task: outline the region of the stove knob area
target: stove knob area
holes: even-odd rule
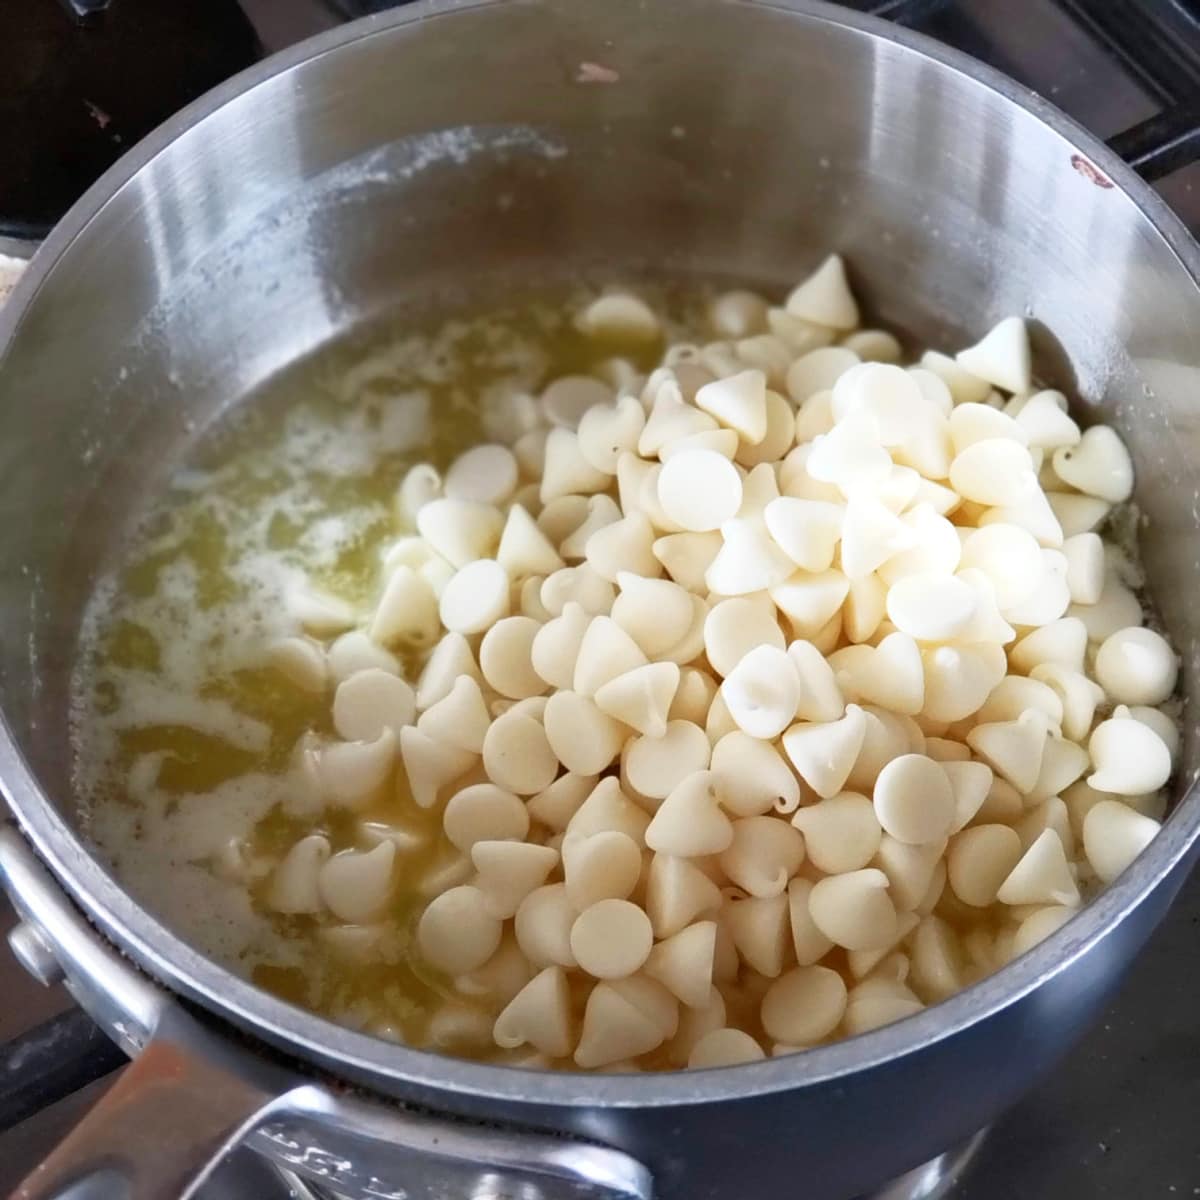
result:
[[[64,980],[65,974],[50,943],[42,931],[27,920],[17,924],[8,934],[8,943],[18,961],[32,977],[45,986],[50,987]]]

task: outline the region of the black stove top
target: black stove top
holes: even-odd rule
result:
[[[253,25],[235,0],[17,0],[2,7],[0,43],[0,163],[0,236],[40,238],[98,176],[131,146],[183,105],[261,57],[264,51]]]
[[[131,145],[189,101],[270,52],[347,19],[391,7],[400,0],[152,0],[25,0],[7,5],[2,19],[5,68],[0,80],[0,237],[42,237],[76,197]],[[1200,0],[847,0],[847,7],[872,12],[921,31],[972,54],[1044,94],[1157,178],[1200,154]]]
[[[383,0],[15,0],[2,8],[4,68],[0,75],[0,236],[37,236],[128,146],[187,101],[262,56],[349,18],[392,5]],[[952,1195],[953,1200],[1143,1200],[1200,1197],[1200,1009],[1196,1002],[1200,872],[1188,884],[1103,1020],[1038,1088],[998,1124]],[[1189,165],[1200,150],[1200,0],[851,0],[848,5],[920,30],[991,64],[1042,94],[1138,164],[1193,230],[1200,235],[1200,166]],[[0,951],[0,1194],[7,1194],[113,1079],[122,1059],[61,992],[40,990]],[[272,1200],[289,1194],[253,1155],[236,1154],[204,1191],[204,1200]],[[9,919],[0,903],[0,932]],[[953,1095],[929,1100],[952,1105]]]

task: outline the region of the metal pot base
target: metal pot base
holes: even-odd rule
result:
[[[944,1152],[897,1178],[882,1188],[858,1199],[860,1200],[942,1200],[950,1195],[951,1190],[974,1160],[990,1129],[985,1127],[959,1146]]]
[[[986,1127],[957,1147],[940,1154],[892,1181],[881,1189],[857,1198],[857,1200],[945,1200],[974,1160],[989,1131]],[[346,1194],[319,1190],[293,1172],[276,1164],[272,1164],[274,1171],[295,1200],[354,1200]],[[493,1192],[479,1193],[478,1200],[493,1200]]]

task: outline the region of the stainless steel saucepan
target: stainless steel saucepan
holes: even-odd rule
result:
[[[1144,556],[1157,606],[1182,657],[1188,699],[1197,682],[1200,458],[1196,451],[1200,349],[1200,249],[1147,186],[1106,149],[1043,102],[988,70],[904,31],[808,0],[437,0],[343,28],[272,59],[199,101],[135,149],[86,194],[49,238],[0,319],[0,710],[0,775],[20,829],[0,830],[0,876],[25,920],[14,945],[35,973],[66,979],[84,1005],[136,1058],[113,1093],[24,1190],[25,1197],[64,1195],[68,1181],[99,1171],[97,1196],[186,1197],[215,1154],[243,1136],[275,1160],[350,1197],[591,1197],[681,1200],[856,1195],[971,1137],[1049,1069],[1102,1005],[1174,895],[1193,857],[1200,821],[1197,735],[1189,712],[1174,809],[1161,835],[1119,880],[1058,933],[998,974],[912,1019],[839,1044],[738,1068],[640,1077],[525,1073],[439,1057],[374,1040],[284,1004],[194,952],[139,905],[92,855],[73,817],[66,724],[68,681],[84,599],[136,506],[200,425],[300,354],[396,305],[468,293],[480,279],[561,277],[566,266],[617,277],[645,269],[784,285],[831,246],[843,251],[877,318],[937,347],[964,343],[1007,313],[1031,318],[1039,371],[1123,431],[1138,466]]]

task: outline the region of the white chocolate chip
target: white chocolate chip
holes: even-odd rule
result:
[[[898,580],[887,593],[887,615],[900,630],[919,640],[932,641],[951,640],[965,629],[977,611],[976,594],[969,584],[956,577],[931,574],[913,574]]]
[[[612,983],[600,982],[590,992],[585,1009],[581,1035],[574,1054],[575,1065],[585,1069],[612,1067],[624,1060],[633,1058],[656,1049],[665,1040],[662,1027],[623,996]]]
[[[591,465],[580,449],[578,435],[568,429],[557,427],[551,430],[547,438],[542,477],[538,496],[544,506],[555,499],[573,495],[585,495],[603,491],[609,484],[610,476]]]
[[[1060,928],[1074,915],[1074,910],[1066,907],[1051,906],[1038,909],[1027,917],[1019,927],[1013,940],[1010,958],[1015,958],[1027,952]]]
[[[594,695],[595,705],[600,711],[651,738],[660,738],[665,735],[672,704],[680,682],[679,666],[671,662],[658,662],[636,667],[612,678],[597,689]]]
[[[1046,498],[1055,517],[1060,524],[1064,537],[1094,530],[1100,526],[1108,515],[1112,506],[1106,501],[1092,496],[1060,492],[1047,492]]]
[[[567,976],[560,966],[550,966],[541,971],[514,996],[496,1019],[493,1029],[493,1037],[497,1045],[507,1049],[530,1045],[549,1058],[560,1058],[572,1053],[573,1033]]]
[[[295,686],[306,692],[320,694],[324,692],[328,682],[329,670],[325,652],[319,643],[307,637],[288,637],[275,642],[270,648],[267,656],[269,663]]]
[[[634,640],[646,655],[652,657],[666,651],[683,638],[692,622],[692,608],[691,597],[686,589],[669,580],[649,579],[631,572],[622,571],[616,576],[620,592],[613,605],[611,616]]]
[[[852,334],[842,339],[842,345],[856,353],[865,361],[893,364],[900,361],[902,354],[902,348],[898,339],[887,331],[875,329],[867,329]]]
[[[1086,781],[1096,790],[1127,796],[1135,796],[1156,791],[1166,783],[1171,773],[1171,755],[1164,743],[1149,727],[1131,718],[1112,718],[1099,724],[1092,733],[1088,743],[1088,751],[1095,769]]]
[[[782,894],[792,876],[798,871],[805,856],[805,840],[795,828],[776,816],[747,816],[733,822],[733,838],[730,844],[719,856],[718,863],[730,881],[752,896],[767,898]]]
[[[950,433],[956,455],[974,443],[990,438],[1007,438],[1028,446],[1028,434],[1024,427],[1011,417],[985,404],[961,404],[951,412],[949,419]]]
[[[323,903],[335,917],[348,923],[363,924],[379,918],[385,910],[392,893],[396,846],[391,840],[384,840],[367,852],[351,850],[344,851],[330,858],[322,865],[318,874],[318,886]]]
[[[717,886],[697,867],[685,858],[661,853],[654,855],[647,875],[646,892],[646,910],[651,921],[655,937],[659,939],[669,938],[683,929],[698,917],[719,910],[722,898]]]
[[[591,302],[577,318],[578,328],[593,338],[618,341],[642,342],[654,340],[660,333],[659,322],[652,309],[637,296],[624,292],[617,292],[602,296]]]
[[[955,404],[981,402],[986,399],[991,389],[989,383],[968,371],[954,359],[936,351],[928,350],[921,356],[920,363],[922,368],[929,371],[946,383]]]
[[[522,840],[529,831],[529,816],[523,804],[516,796],[493,784],[483,783],[464,788],[449,799],[443,813],[443,829],[449,841],[464,854],[469,854],[477,841]]]
[[[652,550],[656,537],[654,529],[644,513],[636,510],[620,520],[604,526],[592,533],[587,542],[586,549],[587,565],[604,580],[613,584],[621,573],[628,571],[640,575],[653,578],[661,573],[661,567]]]
[[[874,807],[881,827],[897,840],[910,844],[926,844],[944,839],[953,829],[956,817],[956,805],[953,789],[942,765],[923,755],[907,754],[892,760],[881,771],[875,786]]]
[[[472,448],[458,457],[447,472],[444,485],[444,494],[449,497],[499,506],[510,499],[516,489],[518,480],[518,465],[510,449],[500,445],[486,444]]]
[[[610,776],[599,781],[568,823],[567,830],[571,835],[586,836],[611,829],[625,833],[640,845],[645,845],[645,835],[651,819],[649,815],[625,796],[618,780]]]
[[[655,945],[647,958],[644,969],[646,975],[662,984],[683,1003],[695,1009],[702,1009],[707,1006],[711,992],[718,927],[714,921],[700,921],[683,929]]]
[[[715,297],[708,308],[708,320],[719,337],[742,338],[761,331],[767,327],[767,302],[759,295],[750,291],[738,289],[721,293]]]
[[[790,761],[804,781],[822,798],[827,798],[841,791],[861,749],[866,731],[866,718],[860,706],[849,704],[842,719],[832,722],[803,723],[794,725],[783,735],[783,747]]]
[[[598,404],[588,408],[582,415],[578,425],[580,452],[591,466],[610,475],[616,475],[621,454],[635,450],[646,421],[645,411],[635,397],[623,396],[610,403]]]
[[[400,664],[392,653],[376,643],[363,631],[355,630],[343,634],[334,640],[326,654],[328,669],[335,683],[340,683],[358,671],[374,668],[400,675]]]
[[[855,328],[859,322],[858,308],[848,284],[843,261],[838,254],[830,254],[814,272],[793,289],[787,298],[786,307],[788,314],[816,324],[838,330],[849,330]]]
[[[493,559],[481,559],[462,566],[446,586],[439,603],[439,614],[442,625],[453,632],[468,634],[483,632],[508,615],[510,608],[510,581],[503,567]]]
[[[391,728],[384,727],[377,738],[367,741],[350,741],[331,744],[321,749],[318,755],[318,771],[322,792],[340,806],[355,809],[367,807],[376,800],[391,778],[395,763],[396,737]],[[401,729],[401,736],[414,731],[410,725]]]
[[[1062,840],[1053,829],[1045,829],[1033,842],[1010,872],[997,892],[997,900],[1009,905],[1052,904],[1075,906],[1080,902],[1079,889],[1067,859]]]
[[[982,824],[962,831],[951,839],[946,859],[948,882],[958,899],[970,906],[985,908],[995,903],[1002,885],[1014,870],[1022,856],[1021,840],[1011,828],[1001,824]]]
[[[410,567],[401,565],[394,570],[387,581],[371,622],[369,633],[372,640],[383,645],[403,645],[422,648],[433,644],[439,633],[437,596],[426,580]]]
[[[728,520],[721,528],[722,546],[705,572],[705,587],[716,595],[733,596],[761,592],[784,583],[795,570],[794,563],[777,547],[760,516]]]
[[[697,408],[713,417],[719,424],[736,432],[740,439],[753,445],[761,443],[767,434],[768,422],[766,395],[766,380],[762,370],[750,369],[724,379],[716,380],[701,387],[696,394],[695,401]]]
[[[781,497],[769,502],[764,511],[764,519],[769,533],[786,555],[798,566],[809,572],[825,571],[832,565],[837,545],[842,536],[842,526],[845,510],[843,506],[820,501],[798,499],[793,497]]]
[[[559,861],[559,854],[551,848],[517,840],[476,839],[470,844],[470,857],[478,873],[474,883],[486,896],[489,913],[502,919],[513,917],[526,896],[543,884]]]
[[[409,684],[395,675],[376,668],[370,668],[353,675],[338,685],[333,702],[333,724],[339,736],[349,741],[374,742],[388,729],[397,737],[402,726],[413,724],[416,710],[415,695]]]
[[[561,689],[549,697],[544,716],[544,726],[547,740],[557,759],[571,772],[583,775],[598,775],[616,759],[628,735],[628,730],[585,695]]]
[[[1030,396],[1015,415],[1016,421],[1025,430],[1030,446],[1050,450],[1078,444],[1081,438],[1081,432],[1078,425],[1066,412],[1065,399],[1060,392],[1041,391]]]
[[[1031,355],[1025,323],[1018,317],[1009,317],[999,322],[976,344],[959,352],[955,357],[956,364],[967,372],[1009,392],[1022,393],[1029,391],[1031,379]]]
[[[543,576],[551,574],[564,566],[564,562],[549,540],[526,510],[519,504],[514,504],[509,510],[500,538],[496,556],[497,561],[511,578],[516,581],[539,575]]]
[[[688,858],[719,853],[727,848],[733,840],[733,825],[720,807],[711,772],[699,770],[686,775],[664,799],[646,831],[646,842],[650,849],[679,858]]]
[[[712,450],[688,450],[673,456],[664,465],[658,478],[657,494],[665,513],[683,529],[694,532],[714,531],[735,515],[742,504],[742,483],[736,469],[730,461]]]
[[[308,914],[320,912],[323,906],[318,883],[320,869],[329,859],[331,852],[330,842],[323,835],[309,835],[295,842],[274,872],[267,895],[267,904],[277,912],[288,914]]]
[[[555,426],[574,431],[580,429],[582,420],[589,411],[608,404],[612,399],[612,391],[608,385],[590,376],[576,375],[566,375],[555,379],[544,388],[540,398],[540,403],[545,419]]]
[[[503,923],[489,913],[486,896],[477,888],[465,885],[451,888],[430,901],[417,924],[417,938],[421,953],[432,966],[451,975],[461,975],[483,966],[500,945]]]
[[[787,370],[785,381],[788,393],[796,404],[806,405],[831,388],[861,361],[859,354],[849,345],[816,348],[796,358]],[[806,423],[803,431],[809,435],[808,440],[829,430],[811,426]],[[801,427],[797,424],[797,441],[801,440]],[[814,414],[810,412],[808,420],[814,420]]]
[[[546,689],[546,683],[535,669],[532,659],[532,649],[535,638],[542,628],[537,621],[525,616],[514,616],[498,620],[488,628],[481,641],[479,656],[481,670],[487,683],[503,696],[517,700],[542,694]]]
[[[567,895],[573,906],[580,912],[602,899],[626,899],[633,891],[641,875],[643,867],[642,853],[637,843],[626,834],[616,831],[605,831],[586,836],[573,836],[564,841],[562,854]]]
[[[978,724],[969,733],[967,739],[969,745],[1020,792],[1028,793],[1037,783],[1048,734],[1045,714],[1028,709],[1018,719]]]
[[[1157,633],[1146,628],[1130,627],[1111,634],[1100,646],[1095,659],[1095,678],[1112,699],[1121,704],[1153,706],[1167,700],[1174,691],[1178,675],[1178,659],[1167,641]]]
[[[706,615],[703,630],[704,649],[714,670],[723,676],[729,674],[749,651],[761,645],[774,647],[782,651],[786,643],[771,606],[757,599],[731,598],[719,602]]]
[[[882,830],[871,801],[865,796],[852,792],[843,792],[815,804],[797,809],[791,823],[802,832],[808,860],[825,873],[833,875],[861,869],[870,864],[881,844]]]
[[[712,749],[711,768],[715,790],[722,807],[733,816],[760,815],[774,810],[783,813],[793,812],[800,802],[800,788],[794,775],[775,747],[736,729],[719,739]]]
[[[418,463],[407,471],[396,494],[394,506],[399,523],[403,526],[410,528],[415,527],[417,514],[424,505],[442,495],[442,480],[435,468],[426,463]]]
[[[895,935],[897,915],[888,891],[888,877],[878,869],[867,868],[860,870],[823,878],[814,885],[809,897],[809,911],[816,926],[830,941],[849,950],[868,950],[892,945]]]
[[[653,935],[650,922],[644,911],[625,899],[603,899],[586,908],[573,923],[570,934],[571,949],[580,967],[594,977],[606,980],[621,979],[633,974],[645,963],[653,944]]]
[[[1157,834],[1160,827],[1158,822],[1117,801],[1101,800],[1092,807],[1084,820],[1083,829],[1084,850],[1089,864],[1103,882],[1111,883],[1131,864]]]
[[[436,739],[413,726],[406,726],[399,731],[400,754],[414,802],[421,808],[432,808],[437,801],[441,789],[461,776],[479,760],[475,753]]]
[[[781,974],[790,948],[789,929],[789,899],[785,893],[774,897],[752,897],[729,899],[721,913],[722,923],[732,940],[737,953],[748,966],[766,978],[776,978]],[[736,955],[733,966],[736,971]],[[716,970],[720,978],[719,964]]]
[[[498,718],[490,727],[484,741],[482,753],[484,767],[490,778],[502,787],[521,795],[531,795],[547,788],[556,776],[559,764],[542,725],[532,717],[511,712]]]
[[[576,663],[583,638],[592,619],[577,602],[567,602],[563,607],[561,615],[550,620],[537,631],[530,646],[530,658],[532,667],[547,684],[557,688],[570,689],[573,683]]]
[[[761,1008],[761,1018],[764,1029],[771,1038],[797,1046],[805,1046],[819,1042],[831,1033],[841,1021],[846,1008],[847,992],[845,983],[836,971],[823,966],[800,966],[789,971],[774,982],[763,997]]]
[[[574,690],[585,696],[594,696],[598,690],[611,680],[638,667],[645,666],[648,660],[630,636],[610,617],[598,616],[591,621],[581,638],[573,675]]]
[[[1066,483],[1084,493],[1113,504],[1128,500],[1133,490],[1133,467],[1128,451],[1118,435],[1109,426],[1097,425],[1086,430],[1077,445],[1061,447],[1054,451],[1052,462],[1055,473]]]
[[[424,505],[417,514],[417,529],[438,554],[456,567],[461,567],[474,560],[487,557],[497,548],[503,525],[503,519],[499,511],[493,506],[463,499],[439,498]]]
[[[782,733],[795,718],[802,694],[801,680],[792,659],[780,648],[768,645],[761,645],[749,650],[727,676],[721,688],[721,694],[732,718],[741,730],[753,737],[770,740]]]
[[[623,772],[632,787],[643,796],[655,799],[663,799],[694,773],[705,772],[710,760],[711,746],[705,732],[695,725],[680,721],[670,721],[662,737],[642,735],[633,738],[626,744],[622,758]]]
[[[689,1069],[704,1069],[732,1066],[762,1060],[765,1055],[758,1043],[749,1035],[740,1030],[731,1028],[720,1028],[707,1033],[695,1043],[688,1058],[687,1065]]]
[[[1027,448],[1008,438],[988,438],[973,443],[955,455],[950,467],[949,478],[954,489],[967,499],[986,505],[1004,505],[1018,503],[1037,487],[1031,456]]]

